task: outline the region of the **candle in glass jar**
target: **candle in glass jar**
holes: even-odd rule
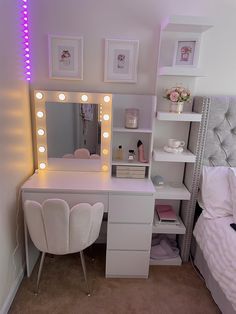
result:
[[[125,109],[125,127],[128,128],[134,129],[138,128],[139,109],[133,108],[127,108],[129,109]]]

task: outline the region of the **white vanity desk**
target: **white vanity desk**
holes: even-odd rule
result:
[[[29,178],[22,187],[22,200],[34,200],[40,203],[49,198],[60,198],[66,200],[71,207],[80,202],[87,202],[92,204],[96,202],[102,202],[108,214],[107,242],[106,261],[106,277],[136,277],[144,278],[148,277],[152,229],[154,209],[154,196],[155,190],[152,183],[149,179],[124,179],[112,178],[108,173],[102,172],[41,171]],[[39,253],[30,240],[26,227],[25,226],[27,274],[30,275],[38,257]]]

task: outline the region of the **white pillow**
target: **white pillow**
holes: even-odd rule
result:
[[[199,205],[204,209],[203,212],[204,217],[209,218],[217,218],[232,215],[232,203],[230,190],[229,183],[229,168],[221,166],[217,167],[213,167],[203,166],[202,172],[200,192],[200,200]]]
[[[236,168],[230,168],[229,171],[229,180],[231,195],[232,202],[233,208],[233,214],[235,224],[236,222]]]

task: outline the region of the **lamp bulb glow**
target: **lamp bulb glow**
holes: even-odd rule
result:
[[[106,95],[108,96],[104,96],[104,102],[108,103],[110,100],[110,96]]]
[[[43,98],[43,94],[41,92],[37,92],[35,96],[38,100],[41,100]]]
[[[109,137],[109,133],[108,132],[104,132],[103,135],[104,138],[108,138]]]
[[[108,149],[103,149],[102,153],[104,154],[102,155],[108,155]]]
[[[39,164],[40,169],[45,169],[46,168],[46,164],[43,162]]]
[[[44,114],[42,111],[38,111],[37,114],[38,119],[39,118],[43,118]]]
[[[107,165],[103,165],[102,168],[103,171],[108,171],[108,166]]]
[[[40,146],[38,149],[38,150],[40,153],[44,153],[46,150],[47,149],[43,146]]]
[[[58,95],[59,100],[64,101],[66,98],[65,94],[62,93]]]
[[[81,96],[82,101],[88,101],[88,96],[84,94],[84,95]]]
[[[107,121],[108,121],[110,117],[109,116],[108,114],[104,114],[103,117],[104,120]]]
[[[37,133],[39,134],[37,135],[43,136],[45,133],[46,132],[42,129],[38,129]]]

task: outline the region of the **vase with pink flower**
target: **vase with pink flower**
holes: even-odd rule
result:
[[[166,92],[164,98],[169,100],[171,101],[170,108],[170,112],[181,113],[183,112],[184,104],[185,102],[189,101],[191,95],[189,90],[185,88],[180,86],[176,86],[166,90]]]

